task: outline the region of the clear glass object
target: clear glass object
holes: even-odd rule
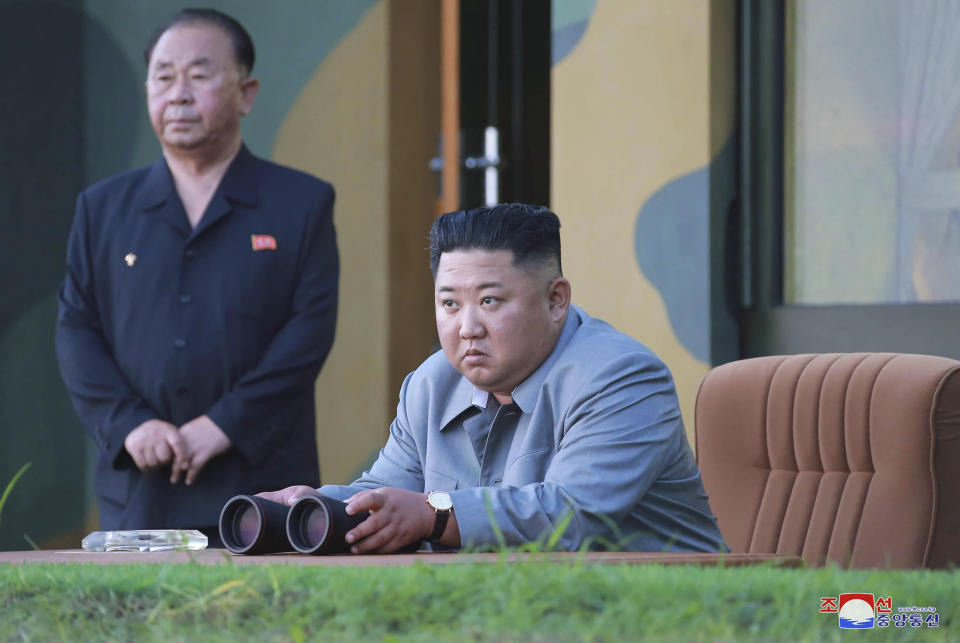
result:
[[[157,529],[149,530],[94,531],[82,539],[82,548],[87,551],[96,552],[127,551],[152,552],[159,551],[197,551],[205,549],[208,544],[207,536],[196,530]]]

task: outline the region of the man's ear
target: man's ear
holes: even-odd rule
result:
[[[557,277],[551,281],[548,292],[548,298],[551,320],[555,322],[561,321],[564,317],[568,309],[571,302],[571,286],[569,281],[563,277]]]
[[[255,78],[249,77],[241,80],[241,114],[244,116],[248,115],[251,111],[259,89],[259,81]]]

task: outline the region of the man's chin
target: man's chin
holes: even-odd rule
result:
[[[466,369],[460,370],[461,374],[475,387],[480,390],[490,393],[503,389],[502,380],[485,369],[477,368],[472,369]]]
[[[199,148],[205,143],[205,139],[199,136],[173,133],[175,134],[168,134],[164,136],[164,142],[166,145],[174,148],[187,150]]]
[[[487,390],[491,383],[491,379],[489,371],[485,368],[480,366],[462,366],[458,370],[469,382],[477,388],[483,390]]]

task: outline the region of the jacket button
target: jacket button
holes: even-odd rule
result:
[[[177,348],[184,348],[187,344],[186,340],[185,340],[181,338],[178,338],[173,341],[173,346]]]
[[[188,259],[192,259],[196,257],[196,253],[195,250],[191,249],[187,249],[185,252],[185,257]]]
[[[180,302],[184,304],[185,304],[189,303],[192,299],[191,295],[187,294],[181,294],[179,298]]]

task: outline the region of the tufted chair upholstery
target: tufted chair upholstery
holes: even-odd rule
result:
[[[856,568],[936,568],[960,565],[960,362],[940,357],[902,354],[854,353],[762,357],[734,362],[713,369],[700,385],[695,412],[696,449],[704,484],[721,530],[733,552],[799,555],[811,566],[834,564]]]

